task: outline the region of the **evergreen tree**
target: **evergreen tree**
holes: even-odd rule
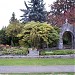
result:
[[[9,37],[9,41],[11,46],[15,46],[15,43],[18,44],[18,40],[17,35],[21,30],[21,25],[19,21],[18,21],[16,17],[15,19],[15,13],[13,11],[11,19],[9,21],[10,23],[7,27],[5,32],[8,37]]]
[[[22,12],[24,12],[23,16],[20,16],[24,18],[20,19],[24,22],[33,21],[45,22],[46,20],[46,12],[44,7],[45,3],[44,5],[43,0],[31,0],[29,3],[29,5],[26,4],[26,2],[24,2],[26,7],[26,9],[21,9]]]
[[[9,40],[8,36],[6,36],[5,30],[6,32],[6,27],[3,27],[0,31],[0,44],[6,44],[4,45],[9,44]]]
[[[53,25],[63,25],[61,24],[65,23],[66,18],[67,19],[69,23],[74,24],[75,24],[75,0],[56,0],[56,2],[54,2],[51,6],[51,10],[48,16],[48,21]]]
[[[8,21],[11,23],[20,22],[16,19],[18,18],[15,18],[15,13],[13,11],[11,19]]]

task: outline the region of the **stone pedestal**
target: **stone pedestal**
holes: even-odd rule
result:
[[[37,49],[32,50],[32,48],[30,49],[29,50],[28,56],[39,56],[39,51],[37,51]]]
[[[59,49],[63,49],[63,43],[60,42],[58,47]]]

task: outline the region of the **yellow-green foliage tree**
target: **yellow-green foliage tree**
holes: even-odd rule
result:
[[[50,24],[37,22],[31,21],[33,22],[29,22],[25,24],[20,35],[19,33],[18,36],[19,37],[22,39],[20,41],[22,42],[23,40],[24,44],[30,45],[29,46],[38,48],[41,44],[46,44],[47,45],[51,44],[59,39],[58,33]]]

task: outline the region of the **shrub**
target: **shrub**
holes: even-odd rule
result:
[[[0,44],[0,51],[3,51],[4,47],[4,45],[2,44]]]
[[[45,50],[41,50],[40,52],[39,50],[39,55],[46,55]]]
[[[10,55],[8,54],[15,55],[27,55],[28,51],[28,49],[23,47],[24,48],[20,48],[14,47],[16,48],[12,47],[14,48],[4,49],[2,52],[2,54],[5,55]]]
[[[56,50],[52,51],[46,50],[42,50],[41,52],[40,50],[40,55],[64,55],[71,54],[75,54],[75,50]]]

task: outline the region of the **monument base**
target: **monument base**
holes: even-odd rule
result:
[[[29,50],[28,56],[39,56],[39,51],[37,51],[37,49],[32,50],[32,48],[30,49]]]

